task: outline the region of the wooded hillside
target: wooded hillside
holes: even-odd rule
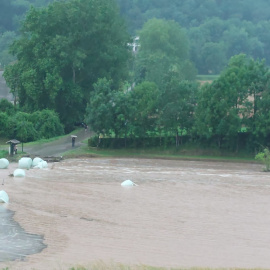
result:
[[[266,59],[268,66],[270,62],[270,2],[266,0],[251,1],[253,0],[172,0],[168,1],[164,0],[117,0],[121,13],[126,21],[130,34],[134,36],[143,26],[149,19],[154,18],[176,21],[187,33],[189,39],[190,49],[190,59],[194,62],[199,74],[219,74],[228,62],[231,56],[241,53],[244,53],[256,59]],[[8,47],[18,35],[20,24],[30,6],[41,7],[46,5],[53,0],[2,0],[0,12],[0,68],[2,68],[15,59],[8,52]]]

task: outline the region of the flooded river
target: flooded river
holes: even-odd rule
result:
[[[46,247],[43,242],[43,238],[41,236],[30,234],[25,232],[18,223],[13,220],[14,213],[5,208],[7,207],[0,204],[0,262],[4,262],[12,260],[24,260],[27,255],[36,254],[34,253],[40,252]]]
[[[270,174],[262,172],[262,166],[255,164],[241,164],[235,163],[137,159],[94,159],[66,160],[50,165],[49,169],[41,170],[32,169],[26,172],[26,177],[22,179],[6,178],[5,185],[1,187],[9,194],[10,202],[7,208],[15,212],[14,219],[30,237],[34,235],[43,237],[46,247],[40,252],[26,257],[24,261],[0,262],[0,268],[8,266],[12,269],[66,269],[77,264],[85,265],[98,260],[119,262],[127,264],[142,264],[169,267],[207,267],[270,268]],[[121,187],[121,182],[128,179],[139,185],[129,188]],[[2,260],[1,254],[10,247],[5,245],[0,248],[0,261]]]

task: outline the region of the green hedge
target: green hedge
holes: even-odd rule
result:
[[[175,146],[176,140],[177,139],[173,136],[167,137],[158,137],[132,138],[98,138],[97,136],[90,138],[88,141],[88,146],[91,147],[97,147],[106,149],[107,148],[117,149],[124,148],[140,148],[161,147],[168,147]],[[189,136],[182,136],[182,142],[185,143],[191,138]]]
[[[178,143],[183,146],[189,144],[203,148],[219,149],[228,151],[233,152],[243,151],[249,153],[261,151],[262,145],[257,142],[260,140],[256,139],[251,133],[242,132],[237,135],[233,137],[229,138],[224,138],[220,141],[220,137],[215,136],[208,138],[201,136],[193,136],[185,135],[180,138]],[[88,147],[98,147],[104,149],[110,149],[133,148],[142,148],[161,147],[165,149],[168,148],[175,147],[176,143],[175,136],[160,137],[130,138],[98,138],[98,136],[94,136],[88,140]],[[264,140],[263,145],[265,147],[270,147],[270,136]],[[180,139],[183,143],[181,144]]]

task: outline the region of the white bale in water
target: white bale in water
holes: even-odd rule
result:
[[[27,157],[24,157],[20,159],[19,162],[19,168],[22,169],[30,169],[32,165],[32,159]]]
[[[0,169],[6,169],[9,165],[9,161],[7,159],[3,158],[1,158],[0,161]]]
[[[135,183],[130,180],[126,180],[120,184],[122,185],[120,186],[137,186]]]
[[[42,158],[36,157],[33,159],[32,166],[34,167],[38,165],[38,163],[42,162],[44,160],[40,159]]]
[[[46,161],[42,161],[41,163],[43,168],[47,168],[48,167],[48,163]]]
[[[22,169],[16,169],[13,174],[15,178],[16,177],[25,177],[25,171]]]
[[[0,203],[8,203],[9,201],[9,197],[7,193],[3,190],[1,190],[0,193]]]
[[[35,167],[32,168],[37,169],[42,169],[43,168],[42,163],[43,162],[39,162]]]
[[[36,169],[40,169],[47,168],[48,167],[48,163],[47,162],[42,160],[43,161],[39,162],[36,166],[33,167]]]

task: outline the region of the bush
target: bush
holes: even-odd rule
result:
[[[31,121],[33,122],[35,130],[37,131],[39,139],[43,139],[42,138],[46,139],[62,135],[64,134],[64,130],[63,126],[60,121],[59,117],[57,113],[51,110],[45,109],[46,110],[38,111],[36,112],[31,115]]]
[[[16,111],[16,109],[12,103],[6,99],[2,98],[4,99],[0,99],[0,112],[4,112],[8,115],[14,115]]]
[[[257,160],[261,162],[265,165],[265,167],[264,171],[270,171],[270,152],[268,148],[265,148],[263,152],[258,153],[255,157],[255,160]]]

